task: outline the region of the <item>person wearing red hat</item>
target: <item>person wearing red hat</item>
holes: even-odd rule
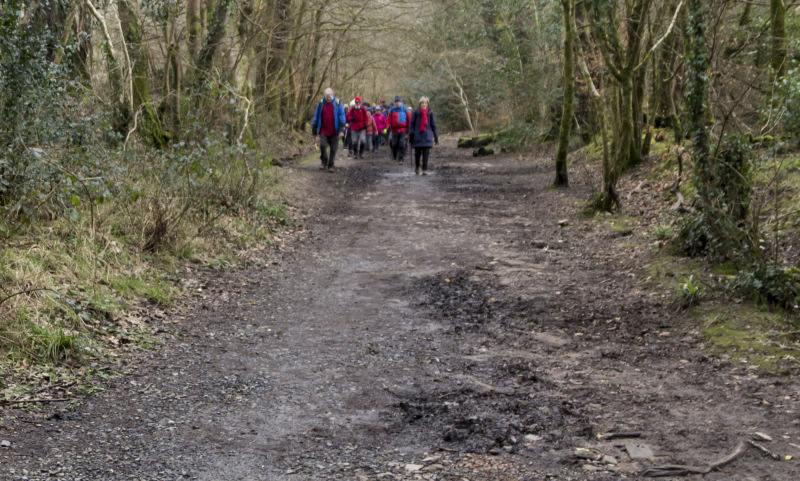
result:
[[[358,158],[363,158],[363,153],[366,146],[367,137],[366,134],[367,125],[370,120],[367,110],[361,103],[361,98],[357,96],[355,99],[355,106],[347,113],[347,120],[351,127],[352,131],[352,141],[354,148],[354,152],[358,154]]]

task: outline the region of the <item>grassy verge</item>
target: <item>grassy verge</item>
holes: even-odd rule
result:
[[[795,152],[777,153],[769,148],[756,149],[752,165],[750,217],[747,221],[758,229],[760,250],[749,263],[729,261],[716,263],[704,258],[685,257],[678,239],[682,221],[689,215],[671,208],[677,200],[674,190],[678,176],[678,160],[667,131],[663,142],[652,142],[650,159],[626,173],[620,182],[625,210],[621,213],[597,215],[594,220],[612,233],[634,228],[638,224],[644,235],[631,236],[629,241],[647,249],[642,264],[643,286],[657,293],[670,304],[668,308],[683,311],[682,319],[703,334],[705,347],[709,352],[739,364],[773,373],[791,373],[800,370],[800,319],[796,302],[788,302],[781,295],[794,292],[798,278],[791,267],[798,264],[797,242],[800,237],[800,155]],[[685,157],[680,192],[689,204],[694,196],[691,161]],[[579,160],[596,167],[602,153],[598,145],[589,144],[581,149]]]
[[[48,386],[73,386],[72,390],[100,389],[85,380],[109,374],[98,370],[96,366],[117,361],[120,351],[152,348],[156,342],[144,311],[171,307],[183,292],[183,266],[190,263],[225,269],[257,256],[254,252],[272,242],[282,229],[292,223],[291,209],[282,198],[279,171],[257,152],[219,148],[206,148],[166,153],[143,150],[120,154],[99,172],[74,174],[82,166],[58,167],[58,184],[47,197],[36,191],[20,198],[21,208],[0,217],[0,384],[5,399],[18,399]]]

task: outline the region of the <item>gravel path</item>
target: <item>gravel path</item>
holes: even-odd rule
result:
[[[678,317],[660,294],[644,288],[639,268],[648,247],[642,232],[617,233],[580,217],[577,203],[590,195],[588,172],[575,173],[570,191],[548,190],[553,171],[549,159],[472,158],[450,139],[434,151],[431,176],[415,176],[408,165],[392,164],[385,151],[365,160],[341,159],[337,173],[319,172],[314,164],[288,168],[298,205],[309,212],[302,233],[266,267],[225,273],[202,270],[199,285],[187,305],[156,320],[167,344],[123,363],[122,375],[74,409],[56,404],[34,412],[3,408],[0,437],[12,445],[0,448],[0,479],[132,480],[391,480],[396,479],[467,480],[634,479],[642,469],[661,463],[707,464],[731,451],[738,441],[763,431],[774,440],[759,442],[780,455],[800,456],[799,395],[796,379],[767,376],[706,354],[692,320]],[[751,448],[743,458],[704,479],[797,480],[800,476],[796,461],[774,461]],[[605,441],[598,434],[639,431],[642,438]]]

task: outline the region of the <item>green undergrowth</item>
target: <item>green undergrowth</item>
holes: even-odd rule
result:
[[[677,160],[675,160],[675,155],[663,155],[670,153],[674,144],[674,136],[671,129],[655,129],[651,138],[650,150],[649,155],[663,157],[663,162],[672,162],[677,167]],[[581,158],[588,163],[598,163],[602,162],[603,148],[601,137],[597,135],[592,138],[590,142],[579,149],[573,154],[575,158]],[[643,141],[647,137],[643,135],[642,137]]]
[[[621,211],[611,212],[599,212],[586,202],[581,204],[584,206],[583,211],[584,217],[591,219],[596,223],[604,227],[610,231],[622,237],[632,233],[638,227],[638,222],[636,218]]]
[[[657,253],[651,261],[644,269],[645,283],[652,287],[661,287],[670,290],[676,287],[677,280],[690,276],[696,276],[700,273],[703,266],[700,261],[692,259],[680,257],[665,253]]]
[[[784,235],[797,235],[800,231],[800,154],[796,153],[780,155],[772,155],[767,151],[754,166],[753,173],[753,181],[756,186],[760,187],[761,195],[756,197],[754,207],[760,210],[762,217],[763,228],[773,234]]]
[[[800,324],[782,311],[771,311],[764,306],[760,307],[731,303],[710,305],[700,305],[691,312],[708,343],[708,349],[715,354],[730,357],[731,362],[752,365],[771,373],[785,373],[798,368],[800,359]]]
[[[683,314],[703,334],[708,351],[721,356],[728,356],[732,361],[774,373],[796,372],[800,358],[800,319],[797,306],[800,302],[800,271],[792,267],[775,246],[793,245],[800,236],[800,155],[788,151],[778,155],[766,149],[756,150],[753,157],[750,210],[741,224],[752,227],[759,251],[747,251],[743,256],[726,258],[705,256],[687,257],[682,233],[690,214],[679,214],[668,208],[678,199],[671,192],[678,177],[678,153],[672,144],[671,131],[662,142],[652,142],[650,161],[631,172],[641,178],[643,171],[652,186],[659,186],[665,201],[642,207],[653,209],[648,214],[660,221],[648,227],[647,236],[633,236],[627,241],[640,247],[649,246],[640,275],[641,285],[661,297],[665,308]],[[637,229],[641,219],[620,214],[606,214],[594,218],[610,232],[620,235],[629,229]],[[692,165],[688,149],[683,158],[683,173],[680,191],[687,206],[691,205],[695,195],[692,179]],[[592,143],[581,149],[588,162],[599,161],[603,152],[599,143]]]
[[[514,152],[527,149],[539,141],[541,134],[532,124],[523,124],[504,128],[497,131],[497,136],[492,143],[492,145],[504,151]]]
[[[754,303],[752,299],[737,297],[731,288],[740,271],[730,263],[711,266],[699,260],[683,257],[661,251],[652,254],[643,270],[644,279],[642,285],[651,290],[663,293],[667,308],[686,313],[694,326],[702,332],[708,352],[716,355],[729,357],[732,362],[751,365],[772,373],[785,373],[800,366],[800,320],[791,313],[765,302]],[[707,293],[717,293],[709,300],[705,299]]]
[[[147,315],[171,307],[182,294],[186,267],[196,265],[224,270],[258,258],[258,251],[275,242],[292,222],[292,207],[283,200],[279,173],[255,153],[236,153],[233,158],[223,151],[206,153],[218,157],[198,166],[194,157],[187,159],[188,167],[172,172],[154,169],[159,159],[128,158],[103,199],[76,191],[65,208],[43,202],[38,210],[28,210],[25,216],[0,215],[0,306],[0,378],[5,399],[15,399],[39,385],[44,372],[52,385],[82,379],[93,371],[87,366],[116,362],[122,351],[153,348],[159,341],[153,336]]]

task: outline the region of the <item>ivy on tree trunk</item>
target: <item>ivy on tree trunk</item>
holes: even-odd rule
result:
[[[564,57],[563,74],[564,84],[558,146],[556,157],[556,176],[554,185],[566,187],[569,185],[567,159],[570,133],[573,116],[574,86],[573,59],[573,53],[574,29],[573,25],[574,9],[574,0],[562,0],[564,23]]]
[[[686,83],[687,87],[686,102],[686,110],[689,122],[689,132],[693,143],[694,171],[694,180],[701,203],[707,206],[710,202],[712,195],[711,188],[714,180],[710,163],[708,134],[706,128],[706,112],[709,80],[707,74],[710,62],[710,58],[705,33],[707,26],[708,6],[701,0],[688,0],[688,22],[686,26],[686,36],[689,47],[686,59],[688,67]]]

